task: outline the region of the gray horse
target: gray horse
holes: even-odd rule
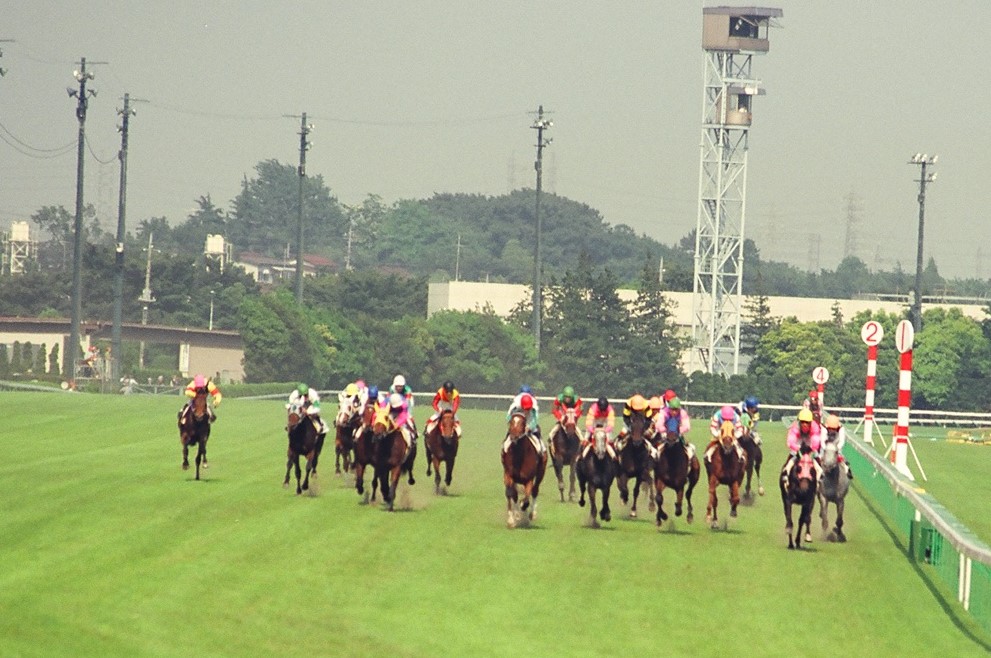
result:
[[[823,443],[821,459],[824,473],[818,491],[822,527],[824,534],[829,528],[827,509],[827,504],[831,502],[835,505],[836,513],[835,527],[826,537],[828,541],[846,542],[846,537],[842,531],[843,523],[844,501],[849,489],[850,483],[846,469],[838,460],[839,455],[837,447],[833,441]]]

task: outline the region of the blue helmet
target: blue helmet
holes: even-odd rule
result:
[[[520,389],[520,393],[525,393],[532,394],[532,389],[530,385],[526,384],[523,384]]]
[[[747,396],[744,401],[744,406],[747,408],[757,408],[759,405],[759,401],[757,397],[753,396]]]
[[[368,388],[368,395],[370,400],[376,400],[378,397],[379,391],[377,386],[373,385]]]

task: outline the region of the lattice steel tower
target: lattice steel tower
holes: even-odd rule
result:
[[[744,7],[703,7],[704,86],[698,205],[694,269],[692,334],[693,340],[689,370],[731,375],[738,373],[742,295],[743,256],[748,139],[752,118],[752,97],[766,93],[751,73],[752,56],[769,51],[768,29],[783,13],[780,8]]]

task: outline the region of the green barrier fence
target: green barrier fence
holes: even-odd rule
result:
[[[857,477],[852,483],[891,521],[894,530],[907,548],[907,556],[931,574],[951,592],[955,592],[958,601],[984,630],[991,633],[991,549],[978,538],[935,499],[902,476],[886,459],[857,437],[848,435],[847,443],[855,448],[846,455]]]

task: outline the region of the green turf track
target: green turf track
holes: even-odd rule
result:
[[[788,552],[774,477],[764,477],[769,493],[719,531],[704,527],[705,495],[697,491],[695,525],[680,519],[658,532],[645,508],[634,522],[614,497],[614,520],[597,531],[584,526],[585,510],[559,502],[550,471],[534,528],[507,530],[498,451],[503,424],[499,413],[462,411],[465,434],[450,496],[435,496],[420,454],[415,487],[401,486],[396,514],[360,503],[349,478],[334,478],[332,450],[326,451],[315,495],[298,497],[281,487],[285,460],[284,411],[280,402],[225,400],[210,443],[211,467],[201,483],[182,470],[175,421],[179,398],[1,393],[3,421],[0,475],[0,656],[631,656],[985,656],[991,643],[948,594],[905,558],[898,542],[855,492],[848,500],[847,545],[827,544],[818,532],[810,551]],[[766,427],[769,475],[784,461],[782,427]]]

